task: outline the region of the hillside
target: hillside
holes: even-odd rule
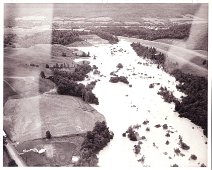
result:
[[[29,140],[37,139],[45,137],[46,131],[49,130],[54,137],[65,136],[63,135],[79,134],[84,133],[92,129],[96,121],[104,121],[104,116],[100,114],[94,109],[89,105],[85,103],[80,99],[75,97],[58,95],[41,95],[27,98],[17,99],[12,99],[8,101],[5,105],[4,110],[4,129],[12,141],[17,141],[21,142]]]

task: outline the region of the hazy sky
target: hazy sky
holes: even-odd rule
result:
[[[8,18],[13,19],[16,17],[30,16],[34,15],[39,16],[39,15],[44,16],[48,16],[51,12],[54,17],[88,17],[86,18],[94,17],[105,16],[113,18],[115,20],[138,21],[140,17],[179,17],[186,14],[195,14],[200,5],[201,4],[134,4],[136,3],[130,4],[114,4],[100,3],[98,4],[5,4],[5,11],[4,9],[5,19]],[[204,5],[205,10],[202,12],[207,13],[208,8],[206,3]],[[201,15],[206,16],[208,15]]]

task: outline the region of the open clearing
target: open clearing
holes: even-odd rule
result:
[[[79,98],[68,96],[57,95],[55,85],[51,80],[40,78],[40,72],[44,71],[46,76],[52,76],[52,71],[46,67],[46,63],[51,67],[57,63],[60,64],[68,64],[71,68],[74,65],[73,60],[76,56],[73,52],[77,50],[60,45],[38,44],[27,48],[5,48],[4,53],[4,129],[9,138],[10,138],[18,151],[29,166],[73,166],[72,159],[71,161],[72,156],[79,156],[79,152],[83,139],[82,134],[86,133],[88,130],[92,130],[96,121],[101,121],[105,120],[104,116],[99,113],[89,105]],[[54,137],[49,141],[45,139],[46,132],[48,129]],[[44,153],[40,154],[36,152],[36,150],[45,149]],[[5,165],[7,161],[7,157],[5,157]],[[66,52],[66,56],[61,55]]]
[[[40,78],[40,71],[44,71],[46,76],[52,75],[52,71],[46,68],[46,64],[49,64],[51,66],[55,65],[56,63],[60,64],[65,63],[71,66],[73,65],[73,60],[76,56],[72,53],[73,50],[61,45],[39,44],[28,48],[8,48],[4,49],[4,80],[6,84],[4,86],[4,104],[10,95],[14,95],[10,89],[7,88],[12,87],[19,96],[19,97],[28,97],[38,95],[41,93],[47,92],[55,87],[54,83],[47,79]],[[62,52],[66,53],[66,57],[62,57]]]
[[[5,104],[5,103],[8,99],[10,97],[17,95],[17,93],[15,89],[6,81],[4,79],[3,87],[4,91],[3,96],[3,104]]]
[[[23,69],[21,68],[27,65],[25,64],[36,64],[40,66],[45,67],[45,64],[65,63],[67,63],[71,65],[73,60],[76,56],[72,53],[74,51],[62,45],[41,44],[40,44],[39,44],[26,48],[18,48],[12,49],[14,48],[8,48],[4,50],[4,56],[5,54],[4,61],[4,66],[7,67],[11,67],[12,70],[11,62],[14,62],[20,66],[19,69]],[[62,54],[63,52],[66,53],[67,57],[63,57]],[[30,67],[26,68],[29,72]]]
[[[67,135],[84,133],[92,129],[96,121],[104,121],[104,116],[100,114],[94,109],[89,105],[85,103],[79,98],[69,96],[55,95],[48,95],[46,94],[38,96],[19,99],[11,99],[5,104],[4,109],[4,129],[12,141],[16,141],[21,142],[34,139],[44,138],[47,130],[49,130],[53,136],[57,137]]]
[[[56,138],[55,137],[50,140],[37,139],[24,142],[16,146],[16,148],[21,156],[26,162],[27,166],[72,166],[72,156],[79,156],[79,151],[81,147],[81,145],[84,139],[83,136],[77,136],[71,135],[73,136],[67,136]],[[44,148],[45,152],[43,153],[37,153]]]

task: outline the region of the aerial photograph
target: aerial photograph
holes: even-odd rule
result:
[[[209,3],[204,3],[3,3],[3,10],[3,101],[3,126],[2,163],[4,167],[104,167],[140,168],[145,167],[167,168],[172,167],[210,167],[208,152],[210,143],[208,116],[208,86],[208,21]]]

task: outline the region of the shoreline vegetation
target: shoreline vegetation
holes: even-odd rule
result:
[[[190,33],[191,24],[183,24],[179,25],[174,25],[169,27],[165,29],[156,29],[158,30],[146,28],[140,27],[127,27],[129,28],[121,27],[100,27],[101,31],[107,32],[113,35],[120,36],[130,37],[142,39],[147,40],[154,40],[167,38],[182,39],[188,38],[188,37]]]
[[[79,161],[73,166],[82,167],[96,167],[98,162],[98,159],[97,154],[112,140],[114,135],[112,131],[109,130],[109,126],[108,128],[107,125],[105,121],[101,122],[96,122],[96,123],[92,131],[88,131],[81,146],[80,152],[80,157]]]
[[[56,84],[57,89],[57,93],[61,95],[68,95],[77,97],[81,97],[83,101],[88,102],[86,103],[97,104],[98,106],[99,102],[98,99],[92,91],[93,88],[90,88],[91,85],[95,86],[96,83],[92,83],[88,86],[87,87],[84,85],[80,83],[77,83],[77,81],[83,81],[89,72],[92,71],[92,67],[88,64],[81,64],[83,65],[78,65],[75,67],[73,72],[61,70],[63,68],[54,67],[52,68],[53,74],[54,75],[47,78],[48,79],[49,79]]]
[[[166,4],[154,3],[150,4],[136,3],[71,3],[27,4],[5,3],[4,8],[4,28],[3,103],[3,167],[9,167],[21,166],[38,167],[147,167],[202,167],[209,166],[208,157],[207,118],[208,90],[208,3],[179,3]]]
[[[122,36],[136,38],[153,41],[154,40],[167,38],[180,39],[187,39],[190,32],[191,24],[183,24],[179,25],[175,25],[168,27],[165,29],[158,28],[157,30],[148,28],[140,27],[130,27],[126,28],[121,26],[119,27],[112,26],[110,27],[103,27],[95,28],[93,27],[89,28],[89,31],[79,31],[71,29],[69,30],[58,30],[54,29],[41,32],[28,36],[21,37],[14,33],[9,33],[4,35],[4,47],[10,46],[14,48],[19,47],[28,47],[32,46],[36,44],[56,44],[67,45],[71,44],[75,42],[79,42],[86,41],[80,36],[85,35],[91,35],[93,34],[98,36],[103,39],[107,40],[111,44],[116,44],[119,40],[117,36]]]
[[[187,39],[190,32],[191,24],[184,24],[180,25],[175,25],[165,29],[160,29],[156,30],[147,28],[137,27],[131,27],[127,28],[123,27],[109,27],[91,28],[90,32],[67,30],[56,30],[46,31],[29,36],[21,37],[15,34],[4,34],[4,47],[9,46],[13,48],[20,47],[29,47],[38,44],[60,44],[66,46],[72,43],[86,41],[80,36],[94,34],[107,41],[111,44],[115,44],[120,41],[117,36],[122,36],[154,41],[153,40],[166,38]],[[173,102],[175,105],[175,111],[179,113],[179,117],[185,117],[198,126],[202,127],[204,135],[207,137],[207,93],[208,87],[206,78],[184,73],[178,69],[168,74],[175,77],[176,81],[181,83],[175,87],[180,91],[186,94],[188,96],[183,97],[181,102],[176,99],[167,89],[162,87],[158,93],[163,97],[164,101],[169,103]],[[47,68],[53,72],[53,76],[46,77],[44,72],[42,72],[41,77],[50,80],[55,83],[58,95],[68,95],[82,98],[82,100],[88,103],[98,105],[99,103],[98,99],[92,91],[98,81],[92,82],[86,86],[77,81],[82,81],[87,77],[89,72],[94,71],[98,72],[88,64],[84,64],[75,66],[74,71],[55,66],[51,68],[48,66]],[[107,126],[106,122],[96,122],[95,126],[92,131],[88,131],[81,146],[80,155],[80,160],[73,166],[97,166],[98,162],[97,154],[110,142],[114,135]],[[164,53],[159,52],[153,47],[148,47],[144,46],[139,43],[132,43],[131,45],[138,56],[148,59],[153,63],[158,65],[158,69],[161,68],[167,72],[165,66],[166,57]],[[112,75],[116,77],[111,77],[109,81],[113,83],[121,82],[129,85],[128,77]],[[131,141],[137,141],[136,135],[131,127],[123,135],[124,137],[127,134]],[[140,145],[135,147],[135,153],[140,153]],[[180,140],[183,147],[188,147]],[[66,52],[61,55],[66,58]],[[84,54],[80,57],[90,57]],[[152,84],[149,88],[153,88]],[[120,66],[119,69],[124,66]]]
[[[180,102],[174,98],[173,94],[169,92],[165,89],[161,89],[160,93],[158,94],[163,96],[165,101],[171,103],[169,102],[174,102],[175,106],[175,111],[179,112],[179,117],[183,117],[188,118],[192,122],[197,125],[201,127],[202,127],[204,135],[207,137],[208,129],[207,130],[208,121],[207,123],[208,118],[207,107],[208,100],[207,99],[207,93],[208,89],[207,80],[205,77],[202,77],[184,73],[179,70],[175,70],[168,74],[170,74],[176,78],[176,82],[177,81],[181,83],[175,87],[182,92],[186,94],[188,96],[182,97],[182,101]],[[158,69],[160,65],[160,67],[164,68],[165,56],[162,52],[158,53],[155,48],[150,47],[146,47],[142,45],[139,43],[132,43],[131,45],[135,51],[138,55],[139,56],[145,58],[150,59],[153,63],[158,64]],[[167,72],[165,68],[164,70]]]

